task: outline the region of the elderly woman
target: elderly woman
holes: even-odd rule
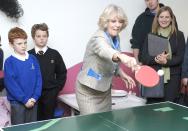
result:
[[[123,79],[128,88],[134,88],[135,84],[134,80],[123,72],[119,67],[119,62],[121,62],[133,70],[137,67],[136,60],[132,57],[126,56],[128,55],[121,54],[120,49],[120,42],[118,34],[127,26],[127,18],[123,10],[119,7],[115,5],[109,5],[103,12],[100,17],[98,22],[99,28],[96,33],[92,36],[87,45],[83,62],[82,68],[78,75],[76,85],[76,95],[79,107],[80,113],[83,114],[87,114],[91,113],[107,111],[111,110],[111,84],[113,75],[119,76]]]

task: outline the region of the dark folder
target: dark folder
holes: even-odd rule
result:
[[[169,40],[166,38],[155,34],[149,33],[148,36],[148,49],[149,55],[154,56],[158,55],[159,54],[160,54],[165,51],[166,52],[168,52],[168,46]]]

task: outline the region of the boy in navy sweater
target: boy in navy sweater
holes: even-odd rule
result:
[[[66,80],[66,76],[67,72],[66,67],[62,58],[62,57],[59,52],[51,48],[47,47],[47,43],[49,35],[48,26],[44,23],[40,24],[34,24],[31,30],[32,37],[35,43],[35,48],[34,48],[28,52],[36,56],[39,62],[41,70],[43,82],[42,92],[38,105],[38,120],[42,120],[51,119],[53,118],[56,105],[56,101],[59,91],[62,90]]]
[[[11,121],[13,125],[35,121],[37,120],[37,103],[36,103],[39,98],[41,94],[42,84],[42,80],[41,76],[40,67],[37,60],[34,55],[30,55],[26,52],[27,44],[27,35],[26,33],[23,29],[16,27],[10,30],[8,34],[9,43],[12,48],[13,48],[14,52],[13,54],[6,59],[4,66],[4,79],[5,87],[7,91],[7,97],[10,102],[11,106]]]

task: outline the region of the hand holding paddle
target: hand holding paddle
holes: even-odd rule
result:
[[[133,70],[135,70],[135,67],[138,65],[135,58],[133,57],[131,57],[127,55],[120,53],[122,54],[118,54],[118,57],[122,63]]]
[[[158,74],[152,67],[144,65],[145,66],[142,66],[138,65],[135,58],[124,54],[119,54],[119,56],[118,56],[121,62],[127,66],[128,67],[132,69],[132,71],[135,71],[135,78],[138,82],[146,87],[153,87],[157,85],[159,81],[159,76]]]

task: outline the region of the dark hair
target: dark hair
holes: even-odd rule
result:
[[[47,24],[46,23],[43,23],[39,24],[34,24],[31,29],[31,34],[33,39],[35,36],[36,31],[39,30],[46,31],[48,37],[49,37],[49,33]]]
[[[11,44],[13,44],[14,40],[15,39],[19,38],[23,39],[27,39],[27,35],[25,31],[22,29],[18,27],[15,27],[11,29],[10,30],[8,33],[8,39]]]
[[[18,19],[19,17],[23,16],[24,11],[23,10],[21,6],[18,2],[17,0],[0,0],[0,10],[2,11],[9,17]]]

